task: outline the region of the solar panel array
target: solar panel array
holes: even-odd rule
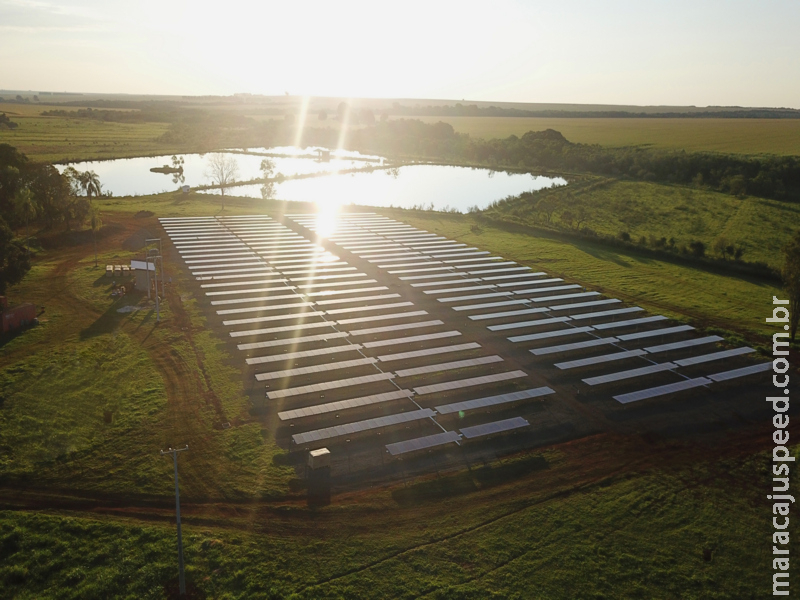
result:
[[[574,373],[586,388],[604,390],[622,405],[758,374],[767,367],[742,362],[752,348],[699,348],[721,341],[717,336],[695,337],[691,326],[671,323],[662,315],[643,315],[640,307],[626,307],[616,299],[481,250],[376,214],[343,213],[333,231],[315,215],[291,215],[292,227],[262,215],[161,219],[162,225],[197,283],[216,321],[227,333],[256,379],[265,385],[265,401],[291,429],[294,446],[311,449],[362,435],[391,433],[386,449],[392,456],[455,446],[465,440],[512,433],[530,424],[520,413],[530,401],[556,396],[558,388],[537,384],[494,344],[488,353],[479,341],[457,329],[456,317],[465,317],[510,348],[530,351],[531,360],[543,360]],[[468,415],[464,426],[454,430],[454,415]],[[424,311],[415,304],[427,297]]]
[[[653,378],[665,377],[673,379],[671,383],[613,395],[621,404],[756,374],[766,369],[766,365],[751,365],[701,377],[683,370],[724,360],[735,360],[754,351],[750,348],[735,348],[687,356],[700,346],[722,341],[718,336],[692,337],[694,329],[691,325],[672,324],[665,315],[635,316],[644,310],[637,306],[619,307],[621,299],[603,297],[601,293],[593,291],[484,251],[377,215],[345,216],[348,227],[346,239],[335,236],[328,238],[360,257],[367,254],[383,269],[403,282],[428,294],[474,321],[483,322],[492,333],[515,332],[506,338],[510,343],[530,345],[531,355],[548,360],[551,355],[579,355],[571,360],[556,362],[555,367],[564,370],[604,369],[608,372],[580,378],[588,386],[645,386]],[[301,215],[296,221],[312,229],[317,229],[311,217]],[[662,353],[681,354],[671,361],[657,360]],[[386,256],[392,255],[393,261],[381,261],[377,251],[383,248]],[[617,363],[631,363],[631,367],[615,369]],[[445,260],[458,257],[459,261]]]
[[[386,269],[401,269],[413,259],[436,251],[440,264],[466,259],[465,268],[481,268],[489,253],[457,244],[440,245],[441,238],[398,224],[383,232],[399,240],[370,247],[360,235],[348,235],[346,226],[338,229],[341,244],[361,246],[359,250],[374,266],[349,264],[338,252],[331,252],[316,235],[302,234],[267,216],[161,219],[163,226],[221,326],[236,346],[256,380],[264,383],[266,405],[274,407],[280,421],[292,427],[291,443],[300,448],[315,448],[363,434],[387,432],[407,440],[391,444],[411,444],[407,448],[430,449],[445,441],[455,446],[462,436],[438,421],[439,412],[431,406],[445,397],[464,402],[493,391],[524,389],[525,371],[507,367],[502,356],[485,352],[481,344],[472,340],[388,287]],[[437,275],[419,288],[449,295],[450,285],[439,283]],[[388,453],[400,456],[410,451],[386,443]],[[471,292],[460,282],[452,288],[457,293]],[[379,222],[383,219],[368,215],[352,215]],[[528,399],[539,397],[537,393],[521,397]],[[409,243],[420,247],[408,252]]]

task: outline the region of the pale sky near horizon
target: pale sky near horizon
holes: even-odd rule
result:
[[[676,0],[670,1],[594,0],[462,2],[418,1],[384,3],[344,0],[337,2],[257,2],[234,0],[218,3],[178,0],[0,0],[0,89],[118,93],[227,95],[239,92],[346,97],[425,98],[526,102],[656,105],[719,105],[800,107],[800,3],[795,0]]]

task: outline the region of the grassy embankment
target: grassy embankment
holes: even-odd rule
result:
[[[520,136],[529,131],[541,131],[549,128],[559,131],[571,142],[617,147],[624,146],[649,146],[693,152],[716,152],[738,154],[759,154],[800,155],[800,120],[784,119],[636,118],[552,118],[476,117],[417,117],[430,124],[441,121],[451,124],[457,132],[484,139],[503,138],[513,135]]]
[[[779,270],[782,263],[781,248],[792,236],[800,223],[800,205],[757,197],[740,197],[713,191],[683,186],[609,179],[585,175],[576,178],[568,186],[541,191],[532,198],[503,201],[485,212],[487,218],[526,225],[553,226],[568,231],[585,227],[605,236],[617,237],[622,232],[627,232],[634,243],[644,237],[647,246],[653,247],[655,240],[672,238],[676,247],[687,246],[696,239],[705,243],[707,255],[719,258],[718,245],[740,247],[745,251],[741,259],[748,262],[761,262]],[[544,213],[537,203],[551,211],[549,225]],[[572,214],[573,223],[564,223],[564,214]],[[582,215],[583,220],[578,222],[577,215]]]

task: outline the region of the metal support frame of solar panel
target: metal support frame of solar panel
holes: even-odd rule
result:
[[[292,410],[284,411],[278,413],[278,417],[283,421],[291,420],[299,418],[313,416],[378,404],[395,400],[407,400],[413,396],[412,390],[401,389],[395,391],[376,394],[309,406]]]
[[[553,389],[547,386],[497,395],[496,395],[438,406],[434,407],[437,412],[443,415],[463,412],[502,405],[545,396],[556,393]]]
[[[698,377],[677,382],[613,396],[613,398],[622,404],[626,404],[682,391],[708,385],[712,383],[711,379],[704,377]]]
[[[525,419],[521,417],[515,417],[498,421],[459,429],[461,433],[467,440],[497,434],[529,426],[529,422]]]
[[[426,450],[460,441],[460,435],[453,431],[448,431],[431,435],[395,443],[388,444],[385,446],[388,452],[393,456],[398,456],[422,450]]]
[[[436,414],[430,409],[418,409],[420,410],[406,412],[329,427],[293,435],[292,440],[297,445],[324,441],[330,439],[397,425],[430,418]]]

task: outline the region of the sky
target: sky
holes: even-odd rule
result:
[[[800,107],[800,3],[795,0],[603,0],[455,2],[406,0],[392,3],[343,0],[322,2],[226,0],[222,2],[170,0],[0,0],[0,89],[143,94],[222,95],[241,93],[352,97],[409,98],[591,104]]]

